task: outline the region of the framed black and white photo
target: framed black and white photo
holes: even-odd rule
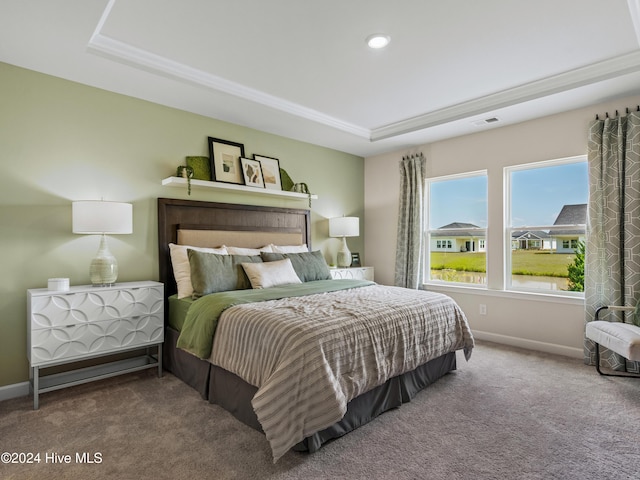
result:
[[[265,184],[264,184],[262,171],[261,166],[259,161],[241,157],[241,163],[244,181],[245,185],[250,186],[261,188],[264,188]]]
[[[361,267],[361,265],[360,254],[357,252],[352,252],[351,256],[352,258],[351,268],[352,267]]]
[[[244,184],[244,179],[240,160],[244,155],[244,145],[239,143],[229,141],[210,137],[208,137],[210,158],[212,175],[214,181],[238,184]]]
[[[254,160],[260,161],[264,183],[264,187],[267,189],[278,190],[282,190],[282,187],[280,173],[279,160],[275,158],[254,154]]]

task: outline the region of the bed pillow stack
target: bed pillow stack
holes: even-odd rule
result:
[[[332,279],[328,267],[320,251],[309,252],[307,245],[289,245],[283,246],[267,245],[258,249],[226,246],[209,248],[169,243],[171,260],[177,287],[177,298],[190,298],[196,299],[208,294],[225,291],[262,288],[320,280]]]

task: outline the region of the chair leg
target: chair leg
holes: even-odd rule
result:
[[[596,362],[596,369],[599,374],[603,376],[619,377],[636,378],[640,378],[640,374],[635,374],[631,373],[625,374],[619,374],[605,373],[601,371],[600,362],[600,350],[598,342],[594,342],[595,346]]]
[[[597,372],[601,375],[604,375],[600,368],[600,358],[599,345],[596,341],[595,346],[596,364],[596,368]]]

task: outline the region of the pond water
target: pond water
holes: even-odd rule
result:
[[[520,275],[512,275],[512,286],[522,288],[548,290],[559,291],[568,290],[568,279],[559,277],[534,276]],[[431,278],[435,280],[443,280],[447,281],[480,285],[486,285],[486,273],[474,272],[458,272],[450,270],[431,270]]]

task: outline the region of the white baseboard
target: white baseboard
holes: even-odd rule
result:
[[[583,358],[583,349],[571,347],[515,337],[474,330],[473,332],[474,338],[511,346],[560,355],[581,359]]]
[[[0,386],[0,401],[6,400],[23,396],[29,395],[29,382],[23,382],[21,383],[3,386]]]

